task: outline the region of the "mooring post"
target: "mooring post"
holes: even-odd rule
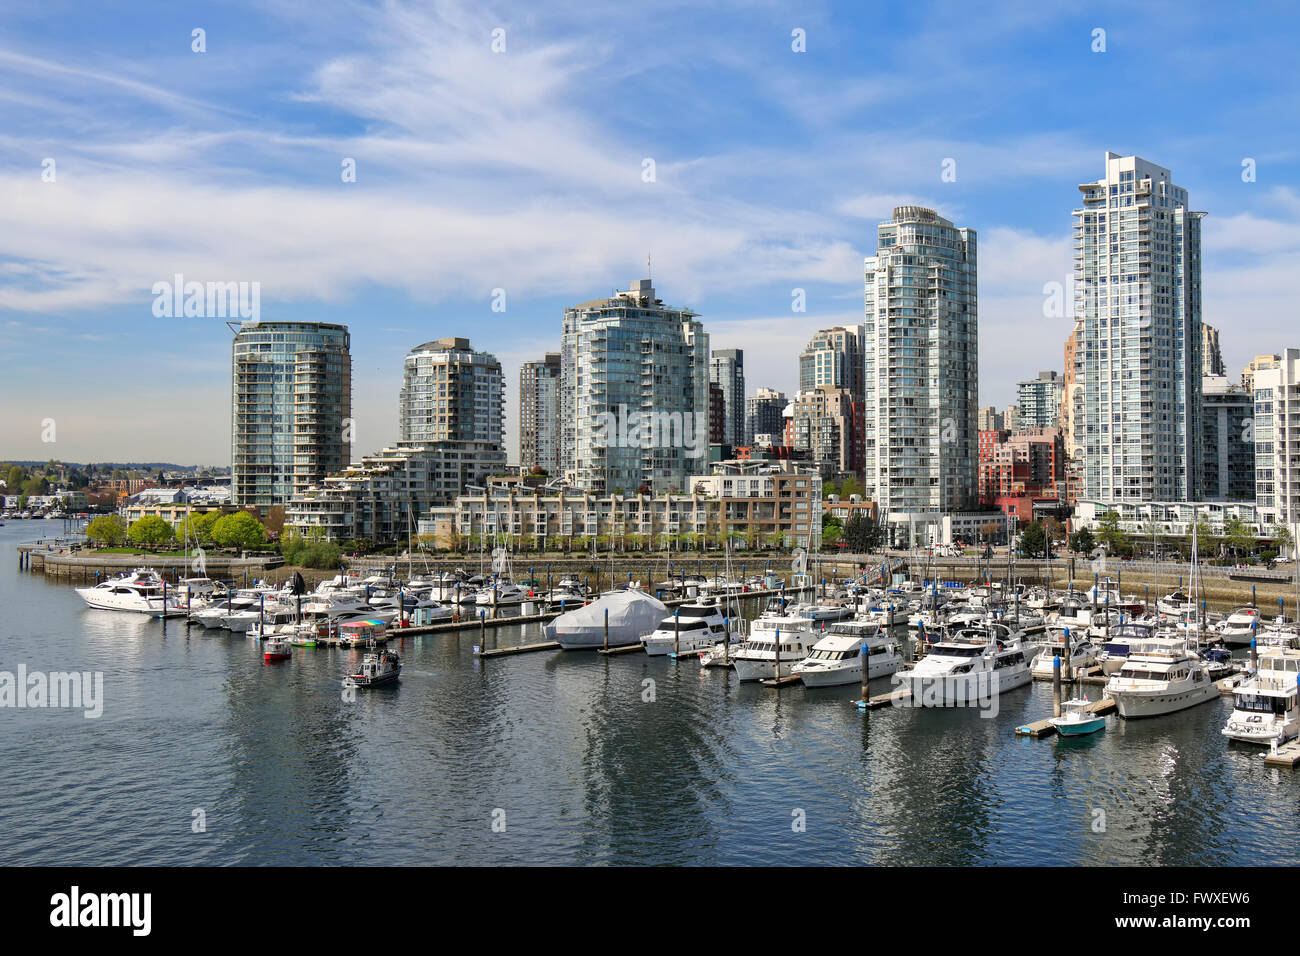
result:
[[[1062,714],[1062,689],[1061,660],[1059,654],[1055,654],[1053,660],[1053,716],[1059,718]]]

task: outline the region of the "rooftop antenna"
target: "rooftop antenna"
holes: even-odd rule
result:
[[[651,261],[651,254],[648,249],[647,260],[647,279],[652,282]]]

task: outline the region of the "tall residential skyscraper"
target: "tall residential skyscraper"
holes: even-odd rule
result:
[[[1253,435],[1253,394],[1222,375],[1205,375],[1202,386],[1202,415],[1204,494],[1207,500],[1255,500],[1255,449]]]
[[[1037,378],[1017,383],[1019,416],[1018,429],[1039,429],[1060,427],[1061,398],[1064,388],[1064,381],[1055,370],[1039,372]]]
[[[742,349],[719,349],[713,351],[710,363],[710,381],[720,386],[723,393],[723,442],[734,447],[744,443],[745,425],[745,393],[744,354]]]
[[[1082,456],[1083,415],[1085,392],[1082,382],[1081,359],[1077,348],[1082,332],[1080,323],[1076,322],[1076,326],[1066,341],[1064,348],[1064,381],[1061,403],[1060,419],[1063,433],[1066,456],[1075,462]]]
[[[1226,372],[1221,350],[1220,334],[1218,329],[1203,321],[1202,326],[1202,342],[1203,372],[1204,376],[1224,376]]]
[[[1286,525],[1291,533],[1293,549],[1300,540],[1300,463],[1295,452],[1300,448],[1300,390],[1300,349],[1287,348],[1275,363],[1254,370],[1254,413],[1253,432],[1255,444],[1256,504],[1260,511],[1261,522],[1269,526],[1279,524]]]
[[[520,465],[526,469],[541,467],[552,476],[558,476],[561,470],[560,455],[560,393],[561,353],[546,353],[544,360],[524,362],[520,371],[520,406],[519,425]]]
[[[799,358],[799,391],[806,392],[823,385],[848,389],[856,399],[860,399],[863,385],[863,376],[861,352],[861,326],[843,326],[817,331]]]
[[[351,381],[350,335],[345,325],[308,322],[253,321],[242,322],[232,343],[232,504],[266,508],[287,503],[289,499],[348,463],[350,451]]]
[[[595,492],[634,491],[645,483],[657,494],[688,488],[688,477],[707,470],[709,395],[709,338],[693,311],[666,306],[656,295],[649,279],[635,281],[629,291],[575,305],[564,312],[561,379],[562,465],[578,487]]]
[[[501,450],[503,439],[504,382],[500,362],[490,353],[473,350],[467,338],[447,337],[423,344],[412,349],[405,358],[399,402],[399,440],[405,442],[460,442],[481,445],[495,452]]]
[[[784,411],[789,402],[783,392],[759,386],[755,396],[747,399],[745,405],[745,424],[743,445],[752,446],[757,434],[768,434],[774,436],[779,441],[784,428]]]
[[[876,501],[883,516],[898,525],[919,512],[941,513],[973,505],[977,495],[978,334],[977,239],[974,229],[958,228],[931,209],[915,206],[896,207],[892,220],[878,226],[878,253],[865,260],[865,300],[862,346],[864,376],[862,425],[866,496]]]
[[[1138,157],[1106,153],[1104,178],[1080,185],[1083,207],[1074,211],[1075,305],[1081,312],[1084,398],[1084,497],[1101,502],[1194,500],[1201,496],[1201,220],[1206,213],[1190,211],[1186,191],[1172,183],[1170,171]]]

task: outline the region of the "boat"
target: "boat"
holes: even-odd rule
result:
[[[289,641],[284,638],[273,638],[266,641],[263,647],[264,657],[264,661],[269,662],[287,659],[291,656],[291,647]]]
[[[154,615],[178,616],[185,614],[184,609],[178,607],[164,596],[165,588],[164,582],[155,570],[148,568],[137,568],[132,571],[93,586],[74,588],[76,592],[88,606],[95,609],[144,613]]]
[[[386,622],[379,619],[346,621],[338,625],[337,630],[340,645],[351,646],[369,645],[387,640],[386,627]]]
[[[1216,681],[1232,675],[1237,669],[1229,651],[1225,648],[1210,648],[1200,651],[1199,656],[1205,664],[1210,679]]]
[[[1197,611],[1196,605],[1186,591],[1179,589],[1157,600],[1157,609],[1159,613],[1173,617],[1177,617],[1186,611]]]
[[[386,649],[381,652],[366,653],[355,671],[347,675],[343,680],[344,688],[372,687],[393,682],[399,678],[401,670],[400,658],[394,651]]]
[[[1109,676],[1118,672],[1127,658],[1130,647],[1135,643],[1157,638],[1157,628],[1152,624],[1131,622],[1113,627],[1103,647],[1099,660],[1104,675]]]
[[[847,621],[833,623],[826,635],[814,644],[809,655],[791,669],[807,687],[834,686],[861,682],[863,661],[867,662],[867,680],[893,675],[902,666],[904,659],[898,644],[890,635],[887,627],[866,621]]]
[[[1102,649],[1081,636],[1071,636],[1071,628],[1049,628],[1047,639],[1039,643],[1040,650],[1032,663],[1032,677],[1038,680],[1052,680],[1054,671],[1054,658],[1060,656],[1064,674],[1067,663],[1072,674],[1079,675],[1096,664],[1102,653]]]
[[[1032,680],[1028,648],[1021,632],[1013,632],[1005,625],[994,623],[948,631],[937,643],[927,645],[926,654],[911,670],[902,674],[902,684],[909,691],[912,707],[976,706],[994,696],[1025,686]]]
[[[1300,649],[1271,649],[1260,655],[1255,673],[1237,685],[1234,691],[1234,709],[1221,733],[1231,739],[1247,743],[1262,744],[1283,743],[1300,735],[1300,712],[1297,683],[1300,679]]]
[[[813,620],[805,617],[788,616],[781,618],[760,618],[751,624],[749,637],[731,656],[734,669],[742,682],[788,676],[794,667],[809,656],[813,647],[822,636],[821,632],[813,630]]]
[[[476,592],[474,603],[479,606],[500,606],[520,604],[529,599],[529,593],[527,589],[516,584],[500,582],[486,585]]]
[[[1219,696],[1218,686],[1210,679],[1206,666],[1182,638],[1152,638],[1131,643],[1122,667],[1111,676],[1105,687],[1105,695],[1114,699],[1119,715],[1127,719],[1166,715],[1215,699]]]
[[[665,604],[641,591],[625,589],[603,595],[591,603],[560,615],[543,628],[547,639],[559,643],[564,650],[596,649],[606,645],[606,612],[608,612],[608,647],[638,645],[642,636],[654,630],[669,612]]]
[[[731,626],[717,605],[700,602],[684,604],[676,608],[671,616],[661,621],[655,630],[641,638],[646,653],[651,656],[661,656],[675,652],[693,652],[709,649],[726,637],[727,628]],[[730,632],[732,640],[738,640],[736,631],[733,627]]]
[[[1092,702],[1084,698],[1075,698],[1061,703],[1062,716],[1050,718],[1049,722],[1062,737],[1083,736],[1105,729],[1106,718],[1089,710]]]
[[[1217,629],[1219,635],[1226,646],[1249,646],[1251,638],[1255,636],[1256,629],[1262,624],[1262,620],[1256,607],[1244,606],[1236,609],[1223,620]]]

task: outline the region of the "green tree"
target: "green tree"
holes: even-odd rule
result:
[[[121,545],[127,538],[127,529],[122,519],[116,514],[102,515],[89,522],[86,529],[87,538],[94,544],[101,547],[115,547]]]
[[[212,527],[212,537],[217,546],[241,549],[257,548],[266,543],[265,529],[255,517],[247,512],[241,511],[221,516]]]
[[[1106,512],[1102,517],[1096,536],[1097,541],[1111,554],[1120,554],[1130,547],[1127,535],[1121,530],[1119,525],[1120,521],[1119,514],[1112,509]]]
[[[1246,524],[1238,519],[1233,519],[1225,523],[1224,536],[1229,547],[1233,548],[1235,553],[1241,556],[1247,556],[1253,552],[1256,542],[1255,536]]]
[[[173,530],[170,524],[161,517],[151,515],[142,517],[131,524],[127,532],[128,539],[137,546],[154,547],[173,541]]]
[[[1277,524],[1272,530],[1272,535],[1275,547],[1280,555],[1286,556],[1289,552],[1293,541],[1291,533],[1285,525]]]
[[[1077,554],[1080,553],[1086,554],[1091,552],[1096,546],[1096,542],[1092,533],[1089,529],[1083,528],[1070,535],[1070,550]]]
[[[1019,552],[1022,556],[1033,557],[1040,557],[1044,555],[1047,539],[1047,535],[1042,523],[1035,521],[1026,526],[1019,536],[1018,547]]]

